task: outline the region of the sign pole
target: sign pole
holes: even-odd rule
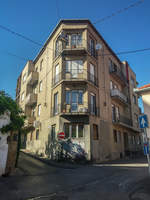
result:
[[[146,155],[147,155],[148,166],[149,170],[148,168],[149,174],[150,177],[150,160],[148,146],[149,148],[149,140],[148,140],[146,128],[144,128],[144,133],[148,147],[147,145],[147,151]]]

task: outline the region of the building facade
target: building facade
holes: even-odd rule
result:
[[[150,84],[146,84],[148,85],[145,85],[141,87],[137,88],[134,90],[135,92],[136,93],[143,98],[142,99],[144,109],[144,113],[147,115],[149,124],[150,124]],[[150,125],[147,129],[147,135],[150,140]]]
[[[140,111],[138,105],[137,95],[133,91],[137,84],[136,80],[136,76],[126,61],[122,63],[119,59],[89,20],[61,20],[44,45],[36,57],[33,61],[28,61],[18,79],[17,86],[16,100],[25,112],[27,119],[27,124],[33,124],[35,129],[24,138],[27,149],[36,153],[45,155],[49,154],[50,145],[52,140],[57,138],[57,134],[62,131],[65,132],[66,139],[69,138],[75,143],[80,145],[84,149],[87,154],[87,159],[98,162],[122,157],[129,152],[137,152],[140,148],[140,131],[138,125],[138,116]]]

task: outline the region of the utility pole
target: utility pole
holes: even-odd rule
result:
[[[144,130],[143,140],[144,148],[144,155],[148,156],[147,157],[148,165],[148,169],[149,175],[150,177],[150,164],[149,149],[149,138],[147,136],[147,132],[146,128],[148,128],[148,120],[147,115],[144,114],[144,115],[139,116],[139,124],[140,128]]]

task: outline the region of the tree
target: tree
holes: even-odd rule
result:
[[[16,162],[16,166],[17,166],[19,155],[21,140],[21,131],[24,131],[23,127],[24,127],[25,116],[23,112],[19,107],[15,101],[7,94],[3,91],[0,91],[0,115],[2,115],[6,112],[9,111],[10,113],[10,123],[7,125],[3,126],[0,130],[4,135],[6,133],[9,132],[17,131],[18,133],[18,142],[17,151]]]
[[[24,125],[25,115],[24,115],[22,110],[19,107],[16,102],[17,101],[15,101],[7,94],[3,91],[0,91],[0,115],[2,115],[7,111],[11,112],[10,113],[10,120],[11,120],[10,124],[3,126],[0,130],[3,133],[11,132],[20,130]]]

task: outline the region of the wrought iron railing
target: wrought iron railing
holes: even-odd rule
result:
[[[133,126],[132,119],[129,118],[125,116],[121,115],[118,116],[114,114],[113,117],[112,121],[114,122],[112,123],[121,123],[125,124],[129,126]]]
[[[66,113],[66,115],[69,114],[85,114],[99,116],[99,108],[92,104],[89,104],[85,102],[83,102],[83,104],[74,103],[70,104],[59,104],[52,108],[52,115],[54,116],[60,114],[60,113],[65,115]]]
[[[55,75],[53,79],[52,80],[52,85],[54,86],[62,80],[71,81],[75,81],[73,80],[79,81],[83,81],[85,80],[90,82],[96,86],[98,86],[98,79],[97,77],[86,70],[80,69],[73,69],[75,70],[71,70],[67,71],[65,70]]]

